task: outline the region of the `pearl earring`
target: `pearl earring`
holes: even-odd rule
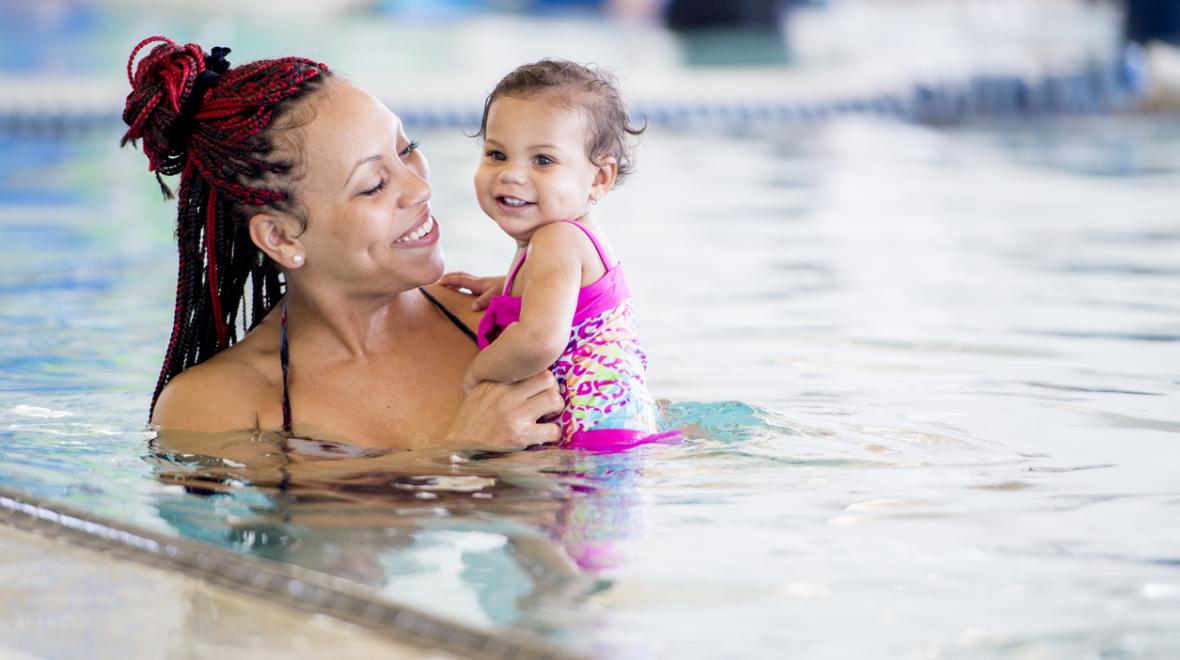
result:
[[[301,254],[297,254],[292,257],[293,262],[297,266],[301,266],[304,261],[304,256]]]

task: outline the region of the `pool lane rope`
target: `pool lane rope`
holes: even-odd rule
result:
[[[334,617],[368,628],[396,642],[490,660],[559,660],[582,657],[524,633],[495,633],[474,628],[383,599],[378,591],[353,582],[298,566],[233,553],[228,550],[182,538],[169,537],[76,510],[0,487],[0,525],[119,558],[211,583],[235,593],[255,596],[267,602]]]
[[[631,111],[634,116],[662,126],[739,128],[750,125],[816,122],[847,115],[869,115],[931,125],[955,124],[974,119],[1111,113],[1130,108],[1147,92],[1148,82],[1143,49],[1133,45],[1126,48],[1113,62],[1091,61],[1069,71],[1031,76],[1011,74],[978,74],[963,80],[920,82],[901,92],[813,101],[752,99],[698,100],[673,100],[635,104]],[[54,107],[0,107],[0,137],[72,137],[121,127],[121,116],[116,109]],[[472,129],[479,125],[483,106],[454,105],[446,106],[400,101],[391,103],[406,124],[419,129]]]

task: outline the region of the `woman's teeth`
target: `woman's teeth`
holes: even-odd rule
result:
[[[413,232],[396,240],[395,243],[402,243],[420,239],[431,231],[434,226],[434,219],[432,216],[428,216],[427,220],[419,228]]]

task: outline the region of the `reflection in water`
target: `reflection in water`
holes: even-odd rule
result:
[[[641,532],[639,521],[632,513],[635,509],[637,494],[633,486],[642,469],[633,455],[624,454],[574,455],[570,475],[583,479],[584,483],[570,486],[577,496],[565,500],[550,531],[581,568],[590,571],[598,571],[616,567],[624,561],[618,542]]]
[[[596,574],[619,567],[625,560],[624,543],[643,529],[635,484],[643,469],[644,451],[593,454],[548,447],[520,453],[463,455],[446,451],[396,452],[361,449],[340,443],[318,442],[267,433],[207,434],[166,432],[153,441],[149,457],[161,482],[183,486],[183,491],[163,491],[155,501],[160,517],[188,537],[346,577],[383,590],[393,599],[414,599],[431,574],[450,577],[452,595],[443,599],[482,623],[513,624],[521,614],[517,600],[527,599],[529,607],[565,607],[610,585]],[[438,609],[437,593],[421,606]]]

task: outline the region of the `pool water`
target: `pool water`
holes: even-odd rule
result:
[[[153,445],[143,420],[169,326],[174,268],[169,213],[137,153],[115,150],[116,133],[45,143],[4,139],[0,166],[0,484],[145,527],[343,576],[380,589],[387,597],[481,627],[531,630],[572,649],[609,657],[891,657],[1168,658],[1180,648],[1180,481],[1180,230],[1174,192],[1180,182],[1180,127],[1173,120],[1127,116],[930,128],[864,119],[727,132],[649,130],[635,177],[600,205],[604,225],[631,278],[656,396],[666,400],[669,423],[687,429],[686,442],[600,455],[546,449],[501,456],[363,454],[261,435],[177,436]],[[499,273],[512,249],[479,212],[468,190],[476,146],[456,131],[416,131],[434,171],[435,203],[451,268]]]

